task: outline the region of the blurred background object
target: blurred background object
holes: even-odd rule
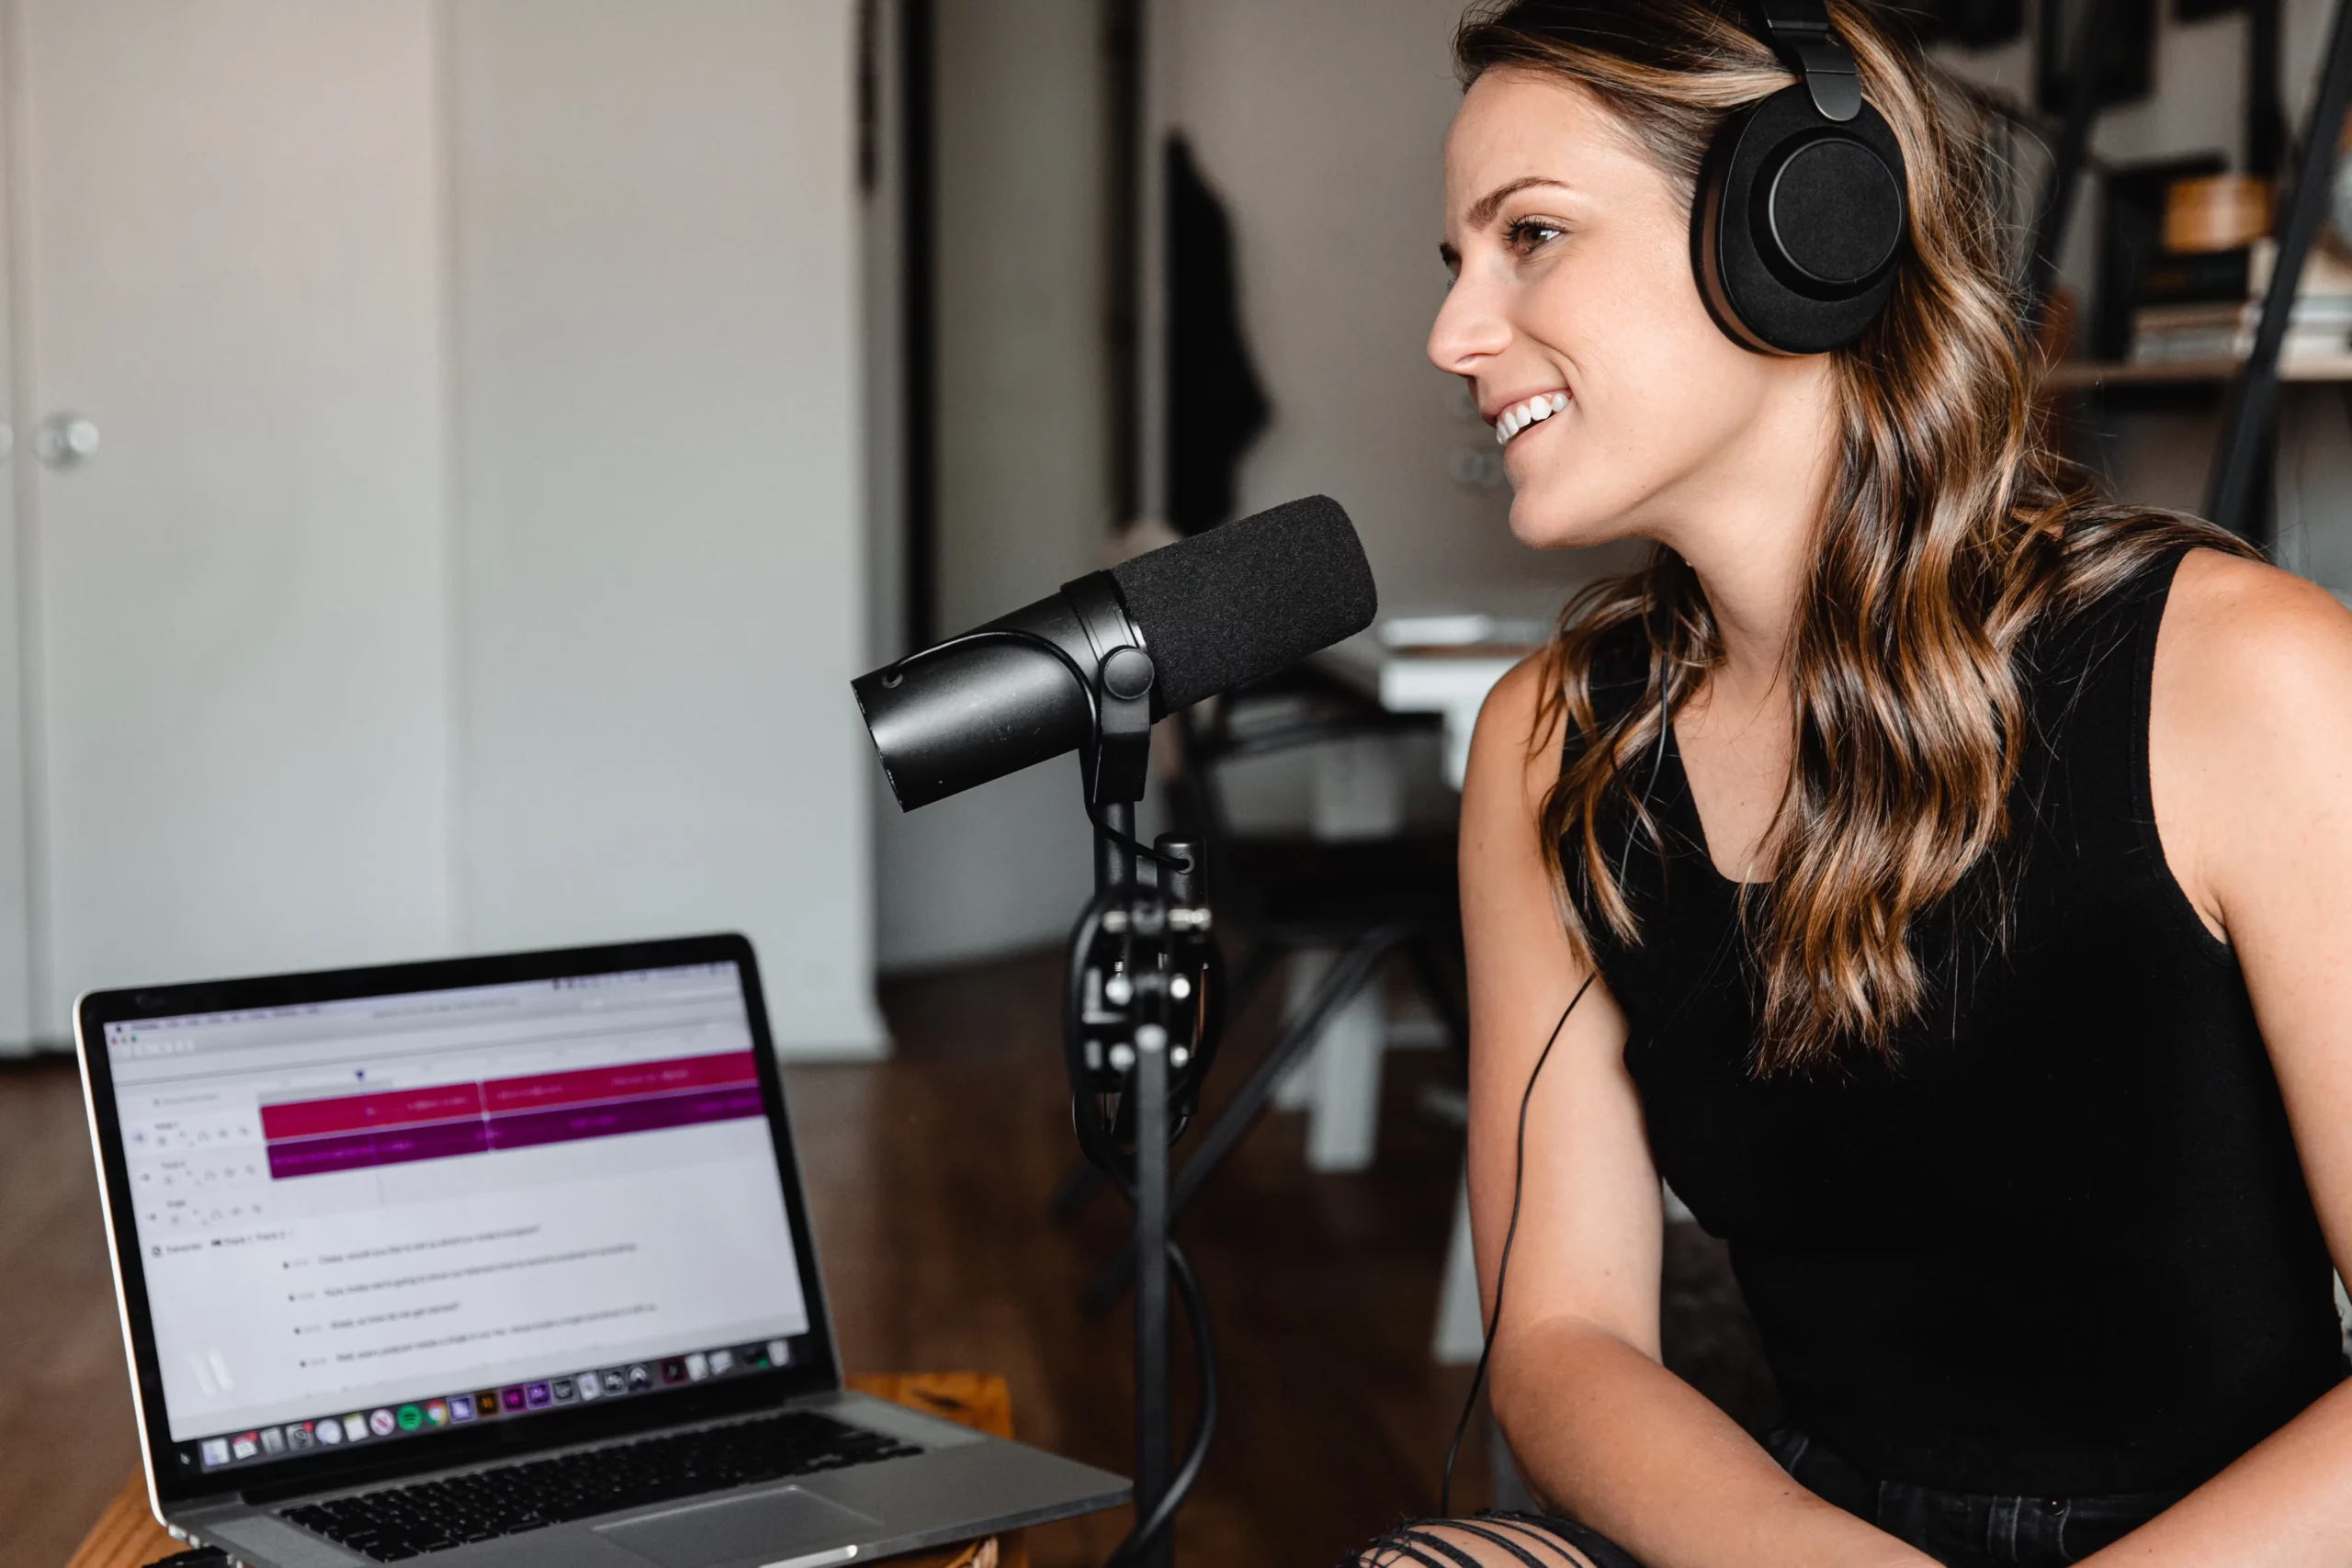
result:
[[[2270,180],[2248,175],[2216,174],[2177,178],[2165,188],[2162,240],[2164,250],[2177,254],[2220,253],[2241,249],[2269,233],[2273,191]]]
[[[2094,44],[2097,53],[2098,94],[2102,104],[2113,105],[2147,97],[2153,91],[2155,69],[2156,0],[2104,0],[2109,7]],[[2043,112],[2056,114],[2066,108],[2075,75],[2083,63],[2074,56],[2085,13],[2093,0],[2042,0],[2037,7],[2037,104]]]

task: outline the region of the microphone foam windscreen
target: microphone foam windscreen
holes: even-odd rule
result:
[[[1111,573],[1157,670],[1154,713],[1164,714],[1277,671],[1297,660],[1367,627],[1377,614],[1376,589],[1363,547],[1342,507],[1317,494],[1213,529],[1114,567]]]

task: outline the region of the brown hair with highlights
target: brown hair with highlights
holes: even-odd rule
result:
[[[2235,536],[2193,518],[2099,502],[2086,476],[2053,451],[2033,402],[2031,351],[2019,340],[2020,298],[2002,268],[2003,233],[1989,198],[1975,107],[1864,6],[1830,0],[1832,23],[1857,62],[1864,94],[1898,137],[1909,170],[1910,240],[1892,300],[1865,336],[1834,355],[1840,412],[1837,467],[1785,658],[1795,721],[1792,775],[1770,832],[1772,877],[1744,898],[1761,1011],[1750,1061],[1758,1073],[1831,1066],[1850,1047],[1892,1056],[1898,1030],[1922,1011],[1931,983],[1913,942],[1919,920],[2005,840],[2008,797],[2028,738],[2026,643],[2031,629],[2098,599],[2163,552],[2188,545],[2253,555]],[[1580,739],[1541,807],[1541,830],[1572,940],[1589,959],[1586,908],[1624,943],[1641,938],[1600,825],[1612,805],[1642,814],[1640,784],[1667,714],[1700,686],[1723,652],[1703,591],[1687,564],[1661,547],[1645,568],[1596,583],[1565,610],[1549,651],[1536,736],[1552,736],[1564,717]],[[1456,35],[1455,58],[1464,86],[1490,70],[1523,71],[1575,85],[1606,107],[1688,197],[1715,130],[1728,115],[1791,84],[1791,74],[1725,0],[1523,0],[1473,8]],[[1653,675],[1631,709],[1602,720],[1592,698],[1595,651],[1629,621],[1647,626]]]

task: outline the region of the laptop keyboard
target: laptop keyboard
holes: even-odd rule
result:
[[[689,1431],[346,1496],[282,1510],[281,1517],[378,1562],[391,1562],[597,1515],[711,1493],[743,1484],[805,1475],[923,1451],[914,1446],[810,1412],[794,1411],[727,1426]]]

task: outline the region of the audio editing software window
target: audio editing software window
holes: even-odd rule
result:
[[[109,1025],[107,1043],[173,1439],[217,1444],[210,1435],[313,1426],[339,1414],[449,1404],[460,1391],[536,1388],[596,1368],[662,1367],[695,1347],[773,1344],[809,1328],[735,965],[724,964]]]

